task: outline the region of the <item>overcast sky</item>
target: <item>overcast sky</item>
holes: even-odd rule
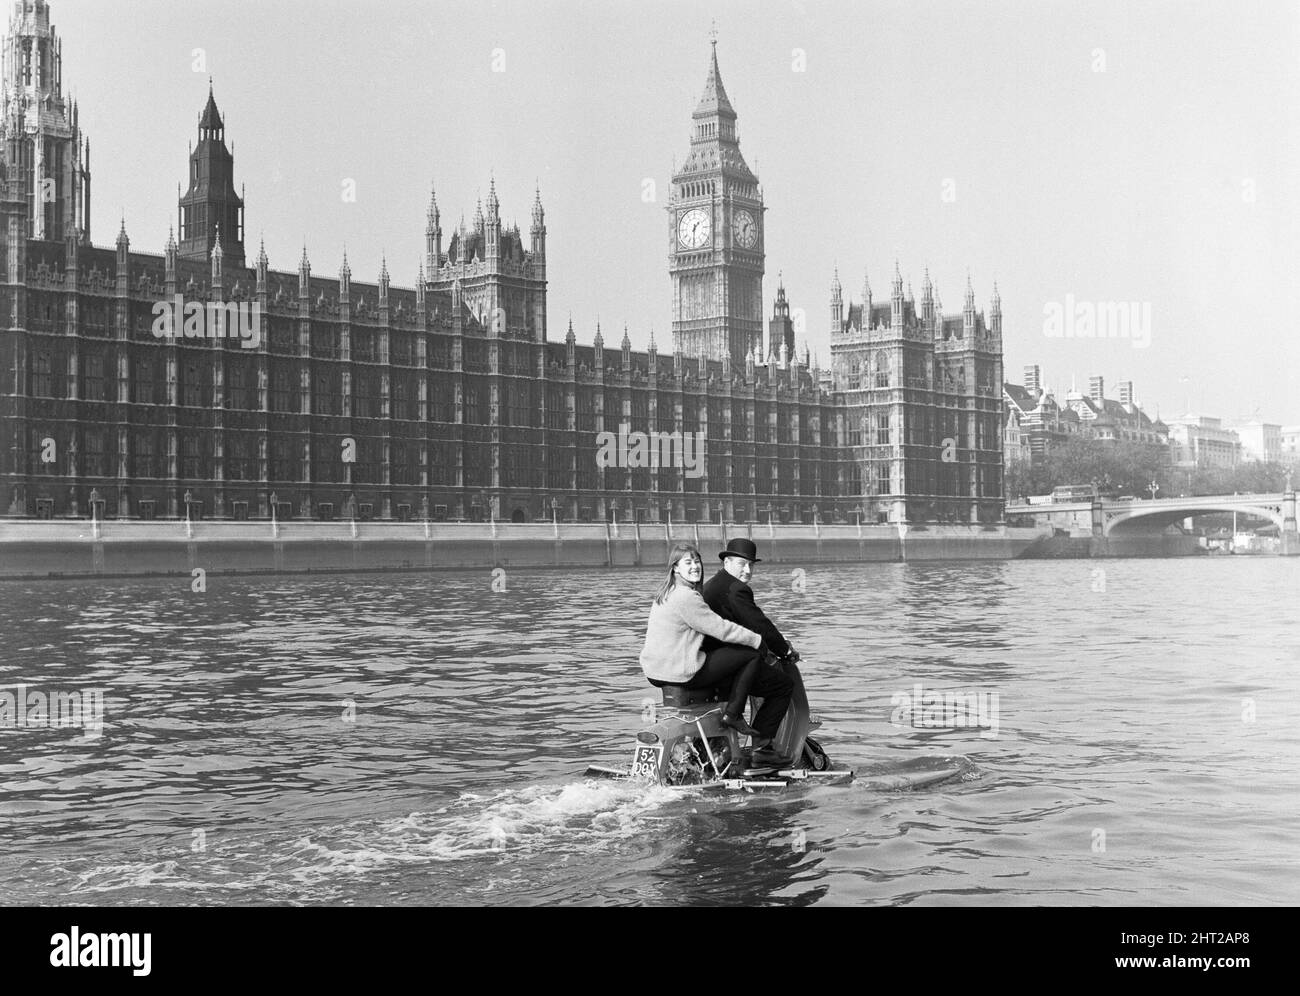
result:
[[[996,278],[1003,298],[1006,375],[1019,382],[1024,363],[1038,362],[1058,390],[1100,372],[1109,386],[1132,378],[1141,403],[1169,418],[1186,411],[1300,424],[1300,196],[1300,5],[1284,2],[877,2],[475,3],[50,0],[53,20],[64,41],[64,83],[80,98],[82,126],[92,142],[92,241],[111,245],[123,212],[134,250],[162,251],[211,73],[246,198],[251,254],[263,233],[272,267],[293,271],[305,240],[315,275],[336,275],[345,243],[355,279],[375,280],[383,251],[395,284],[412,286],[422,251],[430,181],[435,182],[445,231],[473,210],[494,171],[504,219],[527,229],[535,182],[547,210],[550,338],[560,339],[570,313],[581,341],[628,326],[634,348],[645,348],[652,325],[662,350],[671,344],[666,197],[673,163],[688,153],[691,115],[705,83],[711,22],[716,20],[722,80],[737,111],[742,153],[761,178],[767,209],[765,303],[769,313],[778,271],[823,363],[829,356],[829,284],[837,263],[847,296],[859,301],[864,270],[885,298],[896,258],[918,297],[927,265],[948,313],[960,312],[968,269],[982,310]],[[1044,309],[1074,302],[1150,304],[1150,340],[1048,338]],[[657,201],[644,201],[645,179],[655,180]],[[341,196],[347,179],[356,182],[355,204]]]

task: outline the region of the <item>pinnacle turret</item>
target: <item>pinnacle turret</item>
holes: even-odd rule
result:
[[[25,0],[9,5],[13,11],[0,56],[3,67],[3,114],[0,118],[0,159],[7,160],[6,178],[27,192],[25,208],[19,214],[19,237],[63,242],[72,237],[80,246],[89,244],[89,204],[90,182],[87,146],[79,127],[79,107],[64,91],[62,76],[62,41],[50,21],[50,8],[44,0]]]
[[[223,250],[233,266],[242,268],[244,264],[244,202],[233,181],[233,155],[224,141],[224,122],[217,107],[210,77],[208,99],[198,121],[198,143],[192,147],[189,158],[189,188],[179,200],[180,255],[191,260],[206,260],[213,250],[218,226],[224,231]]]
[[[431,233],[439,227],[440,219],[440,214],[436,199],[436,192],[431,182],[430,199],[429,206],[427,212],[427,231]]]

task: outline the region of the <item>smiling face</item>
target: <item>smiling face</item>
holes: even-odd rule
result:
[[[693,586],[701,581],[703,572],[701,560],[698,555],[693,552],[687,552],[675,563],[674,570],[678,584],[687,584]]]

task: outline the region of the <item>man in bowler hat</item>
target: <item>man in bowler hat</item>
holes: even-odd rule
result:
[[[798,661],[798,654],[756,604],[749,582],[754,564],[760,562],[755,544],[747,538],[733,538],[721,554],[722,568],[703,587],[703,597],[711,609],[720,616],[759,634],[768,650],[778,658]],[[771,744],[791,701],[793,683],[777,662],[771,666],[759,666],[748,691],[764,700],[752,724],[757,733],[753,741],[752,763],[756,765],[781,765],[792,761],[776,754]]]

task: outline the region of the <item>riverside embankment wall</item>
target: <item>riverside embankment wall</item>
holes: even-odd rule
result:
[[[881,562],[911,560],[1009,559],[1034,554],[1050,537],[1051,529],[1000,526],[775,525],[547,523],[299,522],[169,521],[0,520],[0,578],[26,578],[177,574],[200,568],[209,573],[232,573],[474,569],[486,567],[587,567],[664,565],[675,542],[696,543],[709,560],[734,536],[753,538],[765,563]]]

